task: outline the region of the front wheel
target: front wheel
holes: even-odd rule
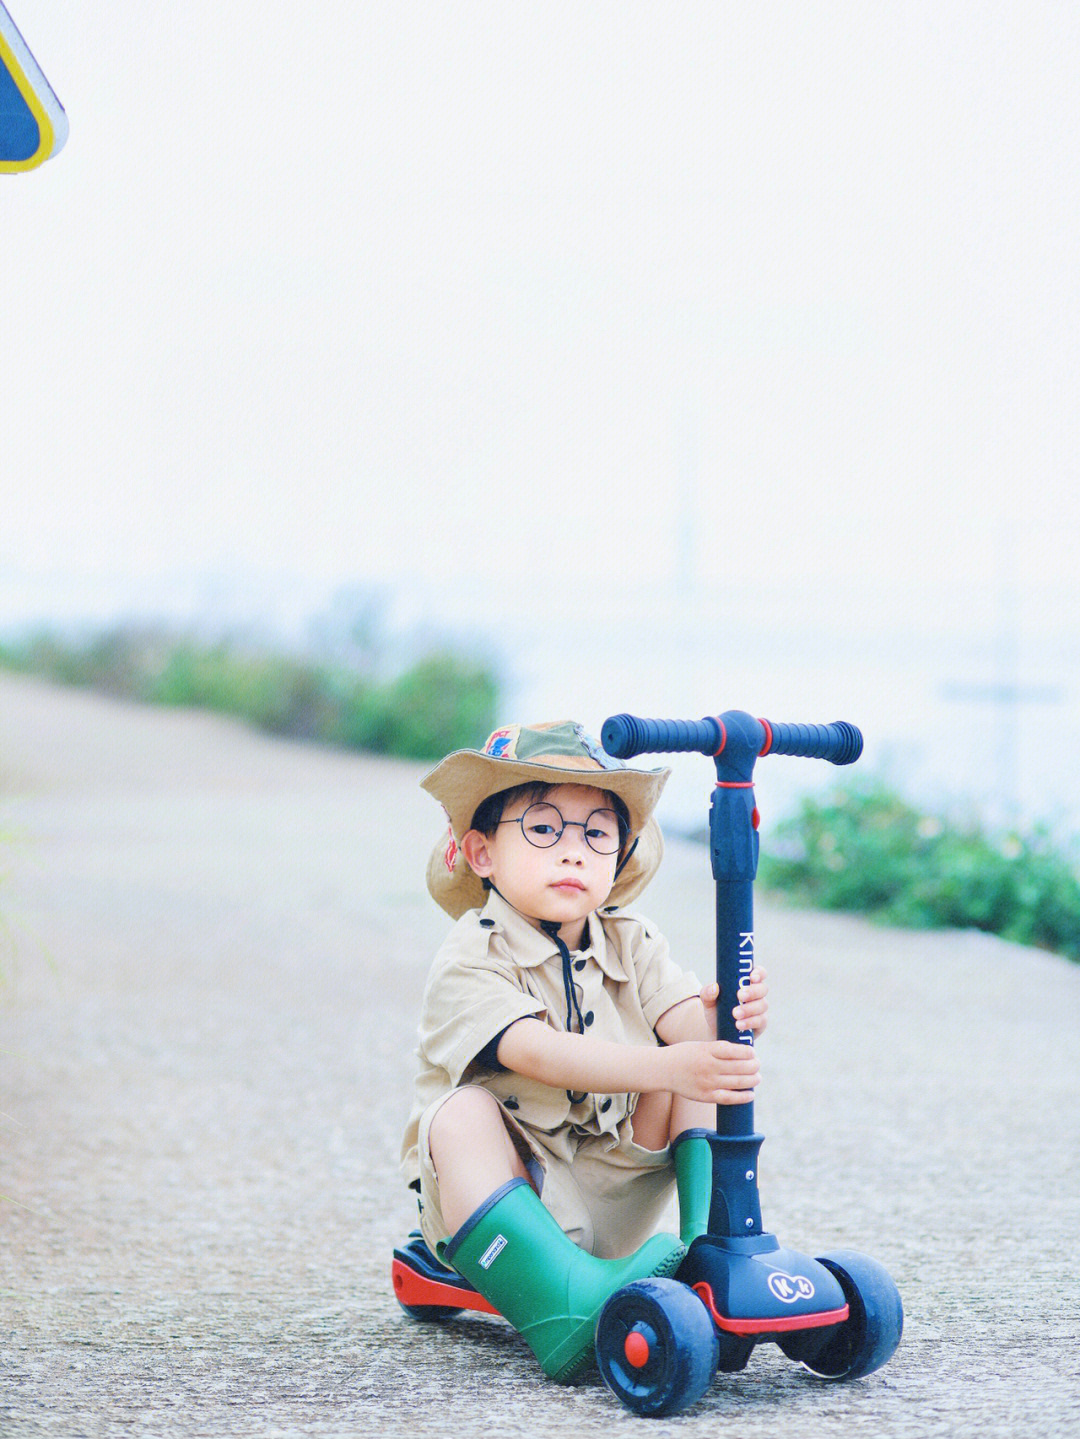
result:
[[[718,1366],[718,1346],[713,1322],[699,1297],[684,1284],[665,1278],[648,1278],[634,1281],[612,1295],[601,1312],[596,1331],[596,1352],[599,1369],[606,1385],[634,1413],[651,1418],[677,1414],[697,1401],[709,1386]]]
[[[835,1274],[849,1306],[849,1318],[831,1332],[823,1347],[810,1355],[788,1350],[791,1357],[800,1358],[810,1371],[822,1377],[840,1380],[859,1378],[883,1366],[892,1356],[900,1342],[903,1325],[902,1302],[895,1283],[882,1265],[859,1252],[841,1250],[819,1257],[818,1262]]]

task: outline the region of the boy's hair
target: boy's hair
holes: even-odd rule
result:
[[[479,805],[473,815],[470,827],[488,837],[492,836],[508,805],[520,798],[527,797],[530,804],[541,802],[551,791],[562,786],[543,782],[534,782],[511,787],[489,796]],[[604,790],[605,797],[618,817],[621,831],[621,841],[624,845],[630,831],[629,811],[623,800],[612,792]]]

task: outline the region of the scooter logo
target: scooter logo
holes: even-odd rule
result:
[[[806,1276],[793,1276],[781,1271],[772,1271],[767,1281],[768,1288],[775,1298],[785,1303],[794,1303],[800,1299],[807,1300],[813,1297],[815,1290],[811,1281]]]

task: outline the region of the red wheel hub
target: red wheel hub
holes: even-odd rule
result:
[[[648,1362],[650,1355],[650,1347],[648,1339],[640,1330],[634,1329],[628,1333],[624,1343],[624,1351],[627,1362],[635,1368],[640,1369]]]

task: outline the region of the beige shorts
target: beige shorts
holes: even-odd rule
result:
[[[611,1135],[595,1135],[566,1126],[552,1133],[527,1130],[500,1104],[503,1118],[545,1206],[574,1244],[601,1258],[615,1258],[633,1252],[658,1229],[673,1196],[674,1170],[670,1146],[660,1151],[645,1150],[633,1141],[632,1115],[620,1124],[618,1142],[611,1148]],[[439,1206],[439,1189],[428,1141],[430,1122],[449,1094],[425,1110],[419,1125],[420,1221],[424,1238],[433,1251],[450,1237]]]

